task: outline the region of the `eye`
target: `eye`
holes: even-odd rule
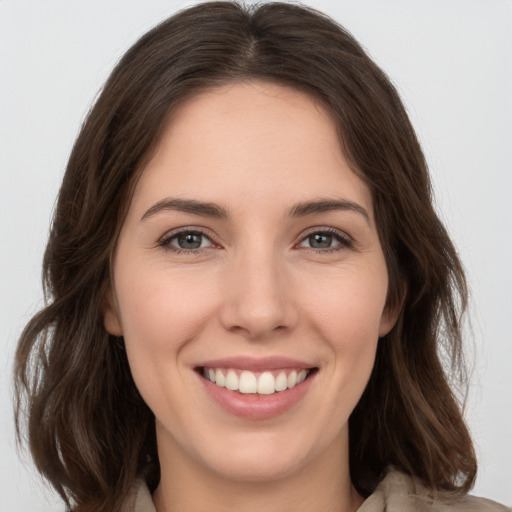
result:
[[[320,230],[312,232],[305,237],[299,244],[299,247],[305,247],[305,248],[328,252],[350,247],[352,243],[350,239],[345,235],[335,230],[329,229],[324,230]]]
[[[196,251],[213,245],[212,241],[203,233],[199,231],[185,230],[186,231],[181,231],[165,238],[158,244],[165,248],[177,252],[186,251]]]

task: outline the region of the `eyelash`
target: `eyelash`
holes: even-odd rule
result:
[[[333,237],[338,243],[339,241],[339,246],[338,246],[323,249],[307,248],[304,249],[314,252],[316,254],[320,253],[325,254],[336,252],[353,247],[353,242],[349,236],[344,233],[332,228],[326,227],[328,228],[313,228],[302,237],[299,244],[303,242],[313,235],[317,234],[322,235],[329,235]]]
[[[202,253],[206,248],[188,249],[184,249],[172,246],[171,242],[181,236],[189,234],[199,235],[209,240],[214,247],[216,246],[211,237],[200,229],[193,229],[189,228],[187,229],[180,229],[169,234],[164,236],[164,238],[159,241],[158,245],[167,251],[173,252],[175,254],[180,254],[184,253],[190,255],[196,255]]]
[[[158,246],[162,247],[165,251],[170,251],[177,255],[184,253],[190,255],[196,255],[201,253],[208,248],[217,246],[210,236],[200,229],[192,229],[182,229],[173,232],[166,236],[158,242]],[[353,241],[345,234],[333,228],[314,228],[304,235],[296,246],[301,244],[313,235],[328,235],[333,237],[340,245],[334,247],[321,249],[304,247],[303,249],[318,254],[326,254],[336,252],[353,247]],[[184,249],[172,246],[171,244],[176,238],[188,234],[199,235],[209,240],[212,245],[207,247],[194,249]]]

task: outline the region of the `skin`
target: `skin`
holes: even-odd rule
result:
[[[386,309],[388,278],[383,252],[377,234],[369,189],[351,170],[342,151],[334,124],[324,109],[309,96],[289,88],[265,82],[243,82],[212,89],[187,100],[172,115],[152,159],[142,173],[119,238],[114,261],[113,291],[104,312],[107,332],[124,337],[131,370],[140,393],[155,415],[162,478],[153,498],[158,512],[207,510],[270,511],[356,511],[363,500],[351,486],[348,463],[348,419],[362,393],[372,371],[378,340],[392,329],[397,314]],[[244,419],[222,410],[207,394],[195,368],[200,361],[231,356],[287,356],[319,368],[303,398],[284,414],[262,420]],[[223,217],[151,207],[168,198],[216,203],[226,211]],[[357,206],[293,216],[289,211],[300,202],[340,199]],[[176,233],[185,228],[204,233],[199,249],[180,248]],[[328,247],[315,245],[312,233],[323,234]]]

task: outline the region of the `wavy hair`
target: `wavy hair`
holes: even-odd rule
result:
[[[364,394],[350,418],[350,469],[353,483],[362,494],[371,494],[389,464],[422,480],[429,488],[464,493],[472,487],[476,472],[475,454],[456,394],[450,385],[454,376],[462,376],[461,316],[466,304],[467,290],[463,270],[449,236],[433,209],[428,170],[417,137],[396,91],[388,78],[346,30],[323,14],[305,7],[280,2],[249,6],[223,1],[203,3],[179,12],[142,36],[117,64],[82,127],[70,156],[56,207],[43,265],[43,283],[47,305],[30,320],[19,340],[15,365],[16,415],[19,440],[25,432],[36,467],[75,512],[119,511],[136,476],[142,476],[153,490],[160,479],[153,415],[141,398],[132,379],[122,341],[105,333],[101,311],[111,278],[111,258],[137,180],[158,143],[160,133],[170,114],[184,99],[207,88],[241,80],[267,80],[301,90],[321,101],[338,127],[340,140],[352,168],[371,189],[377,227],[389,274],[388,307],[400,307],[399,320],[389,335],[379,342],[374,370]]]

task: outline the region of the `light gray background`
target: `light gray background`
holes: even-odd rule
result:
[[[391,77],[401,93],[423,144],[432,172],[438,208],[460,250],[473,292],[472,313],[474,337],[471,343],[474,365],[473,383],[467,413],[480,461],[480,473],[474,492],[512,505],[512,385],[509,372],[512,364],[512,341],[509,327],[512,316],[512,197],[512,2],[508,0],[313,0],[304,2],[328,13],[349,29]],[[64,510],[57,498],[39,483],[25,453],[20,463],[14,441],[10,381],[16,340],[23,326],[41,303],[40,266],[54,200],[71,146],[89,105],[118,58],[143,32],[188,2],[172,0],[78,1],[40,1],[0,0],[0,324],[2,356],[0,362],[0,512],[40,512]]]

